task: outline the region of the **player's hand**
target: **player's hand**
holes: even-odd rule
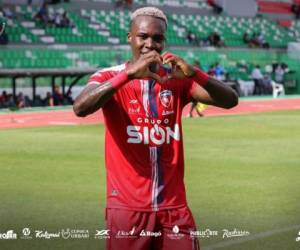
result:
[[[140,79],[149,77],[154,79],[159,82],[162,83],[162,78],[157,74],[151,71],[150,69],[152,65],[158,65],[156,64],[162,65],[162,59],[161,55],[157,52],[155,51],[151,51],[151,52],[144,54],[141,55],[137,61],[131,64],[128,64],[127,69],[126,67],[126,72],[130,80],[131,79]]]
[[[195,75],[195,71],[193,66],[190,65],[184,60],[180,57],[173,54],[169,52],[165,52],[162,56],[163,60],[163,64],[169,64],[171,68],[171,72],[166,76],[162,78],[163,82],[173,78],[178,79],[182,79],[188,77],[192,77]]]

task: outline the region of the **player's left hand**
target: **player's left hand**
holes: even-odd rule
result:
[[[195,75],[195,71],[193,66],[189,65],[185,60],[180,57],[169,52],[165,52],[162,56],[163,60],[163,64],[169,64],[171,68],[171,71],[167,76],[163,77],[163,82],[164,82],[170,79],[180,79],[192,77]]]

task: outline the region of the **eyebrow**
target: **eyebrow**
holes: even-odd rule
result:
[[[160,33],[157,33],[152,35],[146,32],[142,31],[138,31],[137,34],[138,35],[145,35],[155,37],[161,37],[165,38],[165,35]]]

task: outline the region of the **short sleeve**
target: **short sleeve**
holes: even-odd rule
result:
[[[111,72],[106,71],[106,72],[97,71],[97,72],[92,75],[91,76],[88,81],[87,84],[87,85],[92,84],[101,84],[106,81],[110,79],[114,76]]]
[[[192,94],[194,89],[196,88],[197,84],[196,82],[190,79],[187,79],[183,84],[182,95],[183,101],[183,105],[185,105],[192,101]]]

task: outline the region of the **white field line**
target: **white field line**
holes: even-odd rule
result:
[[[289,231],[294,230],[300,230],[300,224],[298,225],[293,225],[285,228],[277,229],[272,230],[263,232],[249,236],[238,239],[225,241],[226,242],[221,242],[204,247],[201,247],[201,250],[212,250],[221,248],[238,244],[258,239],[264,238],[278,234]],[[296,232],[295,235],[295,241],[298,234],[298,232]]]

